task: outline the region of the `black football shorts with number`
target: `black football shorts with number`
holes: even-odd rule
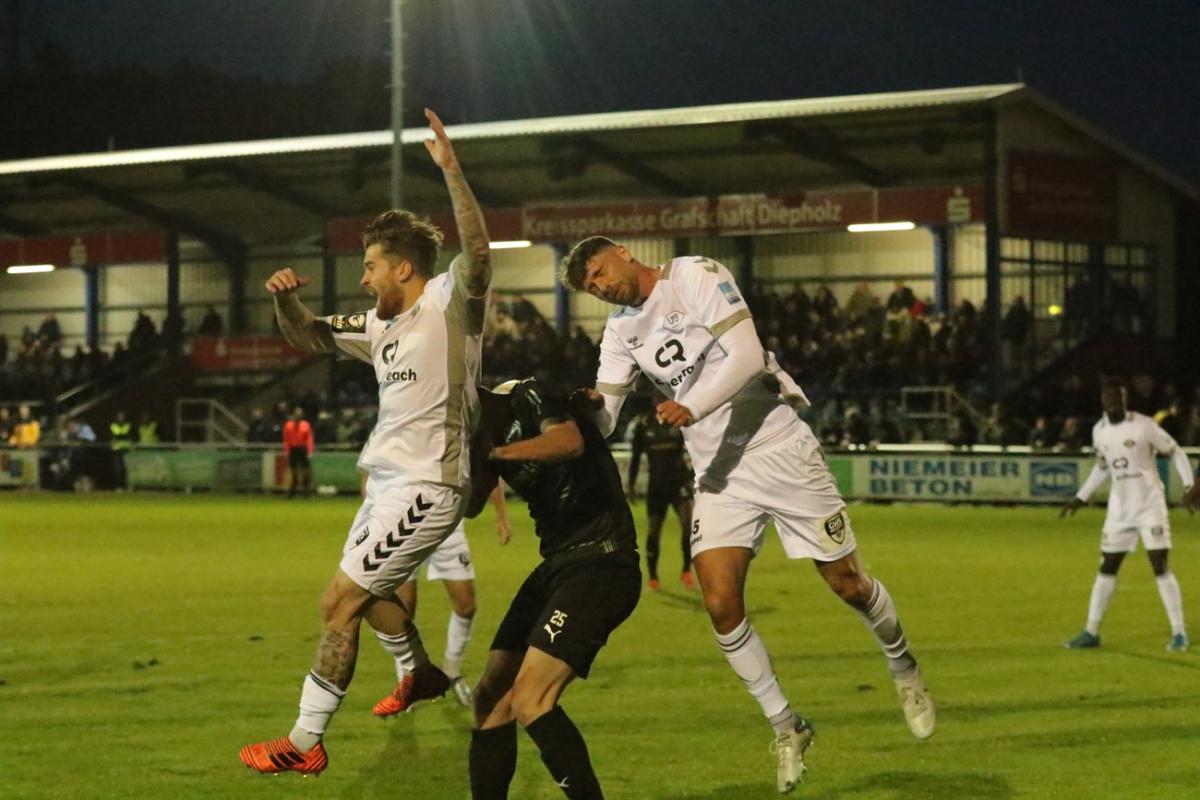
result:
[[[603,437],[589,417],[576,417],[569,411],[566,398],[555,388],[531,379],[519,382],[507,396],[480,393],[485,406],[484,424],[493,442],[507,443],[538,436],[547,425],[574,419],[585,445],[580,457],[557,463],[496,461],[489,464],[528,504],[543,561],[522,584],[493,641],[492,649],[524,651],[530,645],[566,662],[583,678],[610,634],[634,611],[640,595],[641,580],[635,528],[615,462]]]
[[[553,557],[539,565],[520,587],[499,627],[491,645],[493,650],[520,651],[533,647],[567,663],[579,677],[587,678],[592,663],[612,632],[631,615],[639,600],[642,582],[636,552],[618,552],[572,560],[564,559],[559,564]]]

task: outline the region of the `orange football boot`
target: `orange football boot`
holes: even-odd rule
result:
[[[376,717],[385,718],[408,710],[417,702],[443,696],[450,687],[452,682],[440,668],[430,664],[414,672],[407,674],[390,694],[376,703],[371,711]]]
[[[328,766],[328,757],[323,745],[319,743],[306,753],[300,752],[286,735],[275,740],[244,746],[238,756],[246,766],[264,774],[275,774],[288,771],[294,771],[306,776],[319,774]]]

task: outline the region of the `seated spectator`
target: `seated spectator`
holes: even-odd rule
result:
[[[223,319],[214,306],[210,304],[197,330],[197,334],[201,336],[216,337],[220,337],[223,333]]]
[[[1030,447],[1036,450],[1048,450],[1052,447],[1056,440],[1045,416],[1038,416],[1035,420],[1033,427],[1030,432],[1028,443]]]
[[[21,449],[31,449],[37,446],[41,438],[41,426],[39,420],[33,416],[29,405],[21,405],[18,410],[18,416],[8,440],[9,445]]]
[[[1085,431],[1083,422],[1080,417],[1073,416],[1066,418],[1057,441],[1053,449],[1057,452],[1078,452],[1086,445],[1090,445],[1090,431]]]

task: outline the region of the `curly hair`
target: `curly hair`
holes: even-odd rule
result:
[[[363,229],[362,240],[364,249],[379,243],[385,252],[395,257],[407,259],[413,264],[415,272],[427,278],[432,277],[443,238],[442,232],[435,226],[421,219],[410,211],[390,210],[379,215]]]

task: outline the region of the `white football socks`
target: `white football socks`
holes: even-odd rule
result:
[[[1180,586],[1172,571],[1156,577],[1156,581],[1159,593],[1168,617],[1173,635],[1185,633],[1184,617]]]
[[[893,676],[902,676],[916,668],[916,661],[909,653],[909,645],[898,619],[898,615],[892,598],[882,582],[875,578],[871,598],[865,610],[859,612],[864,624],[871,630],[888,661],[889,670]]]
[[[448,622],[446,648],[442,668],[446,675],[452,679],[460,676],[461,664],[470,640],[473,622],[473,617],[463,617],[452,611]]]
[[[715,633],[718,642],[730,665],[745,684],[747,689],[758,702],[763,712],[778,733],[795,730],[796,716],[791,711],[773,670],[769,656],[762,641],[748,621],[744,619],[733,630],[726,634]]]
[[[1086,627],[1086,631],[1093,636],[1098,636],[1101,623],[1116,587],[1116,576],[1102,573],[1097,573],[1093,586],[1090,598]],[[1160,592],[1162,591],[1160,583]]]
[[[320,742],[331,718],[338,708],[346,692],[320,677],[310,671],[304,682],[299,707],[300,711],[299,716],[288,738],[301,752],[307,752]]]
[[[408,674],[414,671],[416,667],[428,663],[429,659],[417,630],[414,625],[408,631],[393,635],[378,631],[374,632],[381,645],[395,660],[395,665],[398,681],[402,680]]]

